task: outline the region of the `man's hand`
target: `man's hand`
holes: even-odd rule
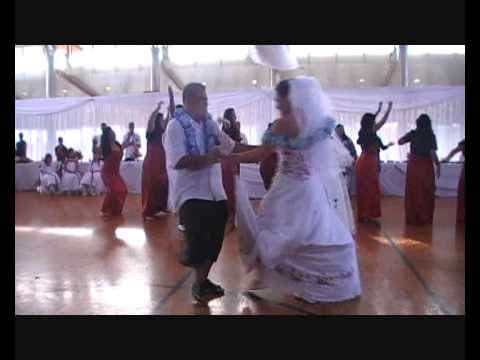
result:
[[[219,147],[217,146],[213,148],[206,154],[206,155],[209,160],[211,163],[215,163],[219,162],[222,157],[222,154]]]

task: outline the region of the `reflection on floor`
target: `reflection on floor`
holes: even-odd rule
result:
[[[211,274],[213,281],[220,283],[226,290],[226,296],[209,301],[208,306],[197,306],[189,294],[193,277],[190,270],[178,264],[182,235],[176,229],[176,216],[166,215],[144,223],[140,215],[140,196],[129,195],[123,217],[107,219],[98,216],[102,198],[45,197],[35,193],[15,193],[15,314],[179,314],[251,315],[264,314],[280,315],[349,314],[465,314],[464,231],[454,225],[456,199],[437,199],[434,227],[406,227],[404,223],[403,198],[383,198],[382,203],[383,218],[380,226],[359,224],[357,242],[363,290],[362,298],[343,303],[310,305],[272,290],[262,290],[249,295],[242,290],[245,278],[238,254],[235,230],[227,235],[221,255]]]

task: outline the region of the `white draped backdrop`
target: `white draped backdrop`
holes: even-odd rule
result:
[[[149,93],[87,98],[63,98],[15,100],[15,142],[22,131],[28,144],[27,156],[34,160],[39,160],[48,152],[52,153],[58,137],[63,136],[65,145],[82,151],[86,160],[91,158],[91,143],[93,136],[100,133],[100,125],[103,121],[110,125],[121,140],[129,122],[135,122],[136,130],[142,137],[142,154],[146,151],[145,129],[150,114],[160,100],[167,104],[169,99],[166,93]],[[415,127],[415,119],[422,113],[430,114],[437,139],[440,157],[445,156],[465,135],[465,90],[463,86],[457,87],[433,86],[433,87],[349,89],[327,89],[335,108],[334,115],[339,123],[343,123],[347,135],[356,141],[362,114],[366,112],[376,112],[379,101],[383,101],[385,110],[388,101],[394,101],[394,106],[388,122],[379,133],[384,142],[397,141],[399,137]],[[209,112],[216,117],[221,116],[226,108],[233,106],[242,125],[242,129],[251,144],[259,144],[262,135],[268,123],[273,121],[277,115],[273,101],[273,91],[247,88],[246,90],[217,93],[209,93]],[[405,160],[408,152],[408,146],[395,146],[381,154],[382,160]],[[176,101],[182,97],[177,93]]]

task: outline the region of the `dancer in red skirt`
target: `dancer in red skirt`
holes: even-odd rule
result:
[[[229,159],[222,159],[221,162],[223,186],[227,196],[227,203],[229,215],[229,221],[233,222],[235,214],[235,176],[240,175],[240,167],[239,163],[236,163]],[[234,141],[238,143],[242,143],[242,139],[240,131],[236,123],[237,117],[233,108],[229,108],[224,111],[222,130]]]
[[[433,219],[435,200],[435,180],[433,163],[435,163],[437,170],[437,177],[440,177],[440,163],[436,153],[437,147],[436,138],[431,126],[431,120],[428,115],[422,113],[416,121],[416,129],[409,132],[398,140],[398,144],[403,145],[410,142],[410,151],[408,159],[406,180],[405,197],[405,205],[406,223],[409,225],[432,225]]]
[[[271,186],[278,167],[278,156],[276,152],[274,152],[269,156],[260,162],[260,172],[265,188],[268,192]],[[275,124],[273,123],[268,123],[268,129]]]
[[[120,165],[123,155],[123,150],[120,144],[116,140],[115,132],[108,126],[103,132],[101,138],[101,145],[104,161],[104,165],[101,171],[102,179],[106,188],[106,196],[105,196],[101,211],[101,215],[120,215],[123,209],[125,200],[127,195],[127,188],[125,183],[119,172]]]
[[[158,106],[154,111],[150,117],[146,134],[147,142],[147,152],[143,163],[142,178],[142,211],[143,218],[148,220],[161,211],[168,212],[167,208],[168,196],[168,179],[166,167],[165,151],[162,141],[162,137],[169,119],[168,115],[166,120],[161,112],[160,114],[162,102]]]
[[[456,220],[457,224],[464,224],[464,212],[465,204],[464,206],[465,186],[465,182],[464,178],[465,170],[465,165],[463,165],[458,185],[457,202],[457,216]],[[463,139],[456,148],[451,151],[448,155],[442,162],[448,162],[454,156],[461,151],[465,159],[465,139]]]
[[[387,111],[381,121],[377,123],[375,121],[376,117],[380,112],[382,108],[382,102],[380,102],[378,110],[375,114],[369,113],[364,114],[361,120],[361,126],[357,143],[362,147],[362,152],[356,164],[356,181],[357,203],[357,217],[360,222],[364,222],[371,221],[376,222],[375,218],[381,217],[381,198],[379,180],[380,165],[379,154],[380,149],[384,150],[395,144],[392,142],[385,146],[376,133],[386,122],[392,108],[392,102],[389,102]]]

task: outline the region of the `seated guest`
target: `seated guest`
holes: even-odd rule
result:
[[[58,144],[55,148],[55,155],[57,159],[57,162],[62,163],[64,160],[66,156],[68,151],[67,147],[63,144],[63,139],[64,138],[60,137],[58,139]]]
[[[64,194],[69,194],[71,195],[78,194],[80,189],[80,175],[78,171],[78,159],[75,154],[75,152],[71,147],[68,151],[67,156],[64,160],[62,167],[61,190]]]
[[[135,126],[133,122],[129,122],[129,131],[124,137],[122,147],[125,151],[125,161],[134,161],[142,155],[139,150],[141,146],[141,140],[140,136],[136,133],[134,131]]]
[[[53,164],[52,159],[52,155],[48,153],[45,157],[40,166],[40,193],[47,193],[51,195],[55,194],[59,189],[60,179],[57,173],[57,167]]]
[[[105,188],[103,181],[101,177],[101,170],[103,166],[103,162],[101,159],[100,151],[98,151],[95,143],[95,139],[94,137],[93,146],[93,159],[90,163],[90,167],[88,171],[84,174],[80,182],[82,189],[83,196],[88,196],[86,195],[95,196],[103,193]]]

